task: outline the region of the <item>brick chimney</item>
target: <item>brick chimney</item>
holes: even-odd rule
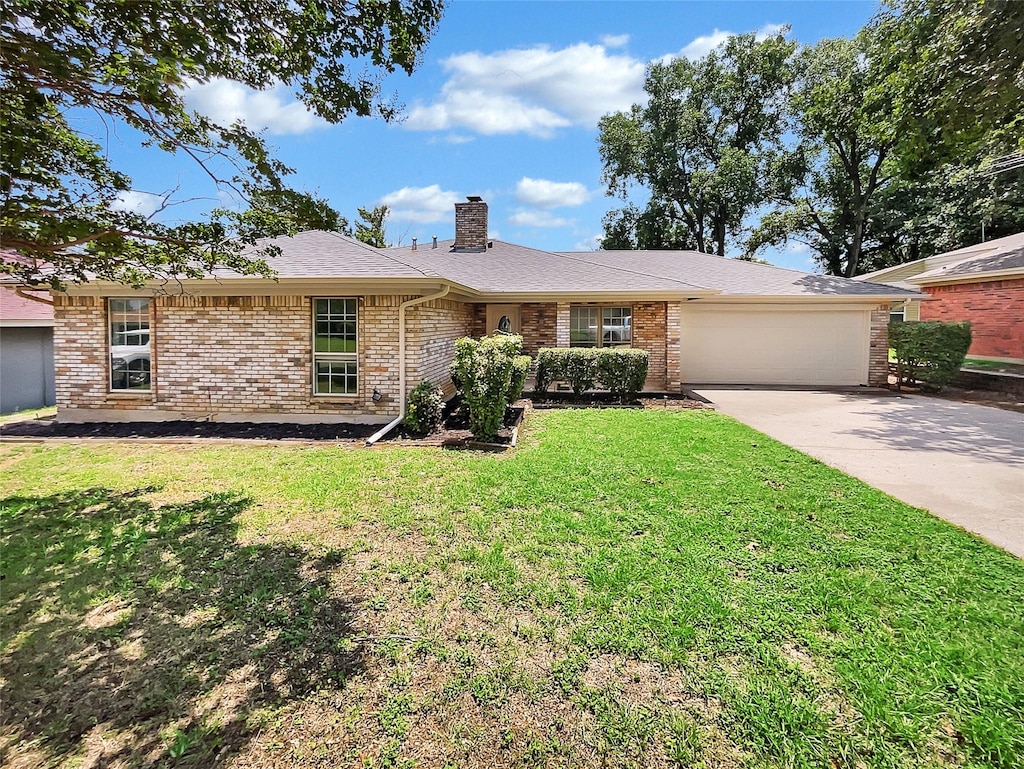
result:
[[[456,229],[454,250],[484,251],[487,247],[488,235],[488,205],[478,196],[469,196],[468,202],[456,203],[455,208]]]

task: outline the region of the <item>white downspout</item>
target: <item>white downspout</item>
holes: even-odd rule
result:
[[[371,446],[381,439],[404,419],[406,408],[406,328],[405,321],[407,308],[416,305],[443,298],[450,292],[452,286],[448,285],[437,293],[408,300],[399,305],[399,340],[398,353],[400,409],[397,417],[366,440],[366,445]]]

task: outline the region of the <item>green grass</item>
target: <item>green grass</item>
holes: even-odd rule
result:
[[[19,421],[27,419],[50,419],[56,416],[57,410],[55,406],[38,408],[27,409],[0,415],[0,425],[15,421]]]
[[[1018,364],[996,361],[992,360],[967,358],[964,362],[964,367],[978,370],[987,371],[1002,372],[1018,374],[1024,374],[1024,364]]]
[[[11,765],[76,766],[100,754],[107,763],[207,766],[216,758],[240,766],[479,766],[1019,767],[1024,744],[1024,564],[1010,555],[713,412],[574,410],[533,414],[517,451],[504,455],[422,449],[115,446],[6,446],[2,448],[3,567],[1,754]]]

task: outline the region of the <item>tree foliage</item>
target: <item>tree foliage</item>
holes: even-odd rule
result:
[[[378,248],[387,248],[387,242],[385,232],[385,223],[389,214],[389,209],[385,204],[372,209],[358,208],[358,214],[362,221],[356,223],[354,237],[359,241]]]
[[[647,104],[601,118],[599,138],[604,180],[610,193],[625,197],[633,185],[641,185],[651,196],[644,212],[631,205],[606,216],[604,248],[690,248],[724,255],[729,238],[738,235],[745,217],[764,201],[765,180],[780,149],[784,130],[785,95],[792,81],[791,60],[796,45],[782,33],[760,40],[752,34],[730,37],[722,46],[697,61],[682,59],[654,63],[648,68],[644,88],[649,97]]]
[[[778,245],[794,235],[801,236],[810,244],[827,273],[851,277],[857,273],[866,237],[871,208],[877,194],[889,180],[885,165],[900,139],[902,123],[893,115],[893,96],[883,75],[875,65],[870,40],[862,34],[853,39],[826,39],[804,50],[796,60],[797,80],[790,102],[796,144],[778,161],[775,188],[772,193],[777,208],[767,213],[748,241],[747,250],[751,253],[768,244]]]
[[[697,249],[725,254],[727,243],[752,259],[766,247],[780,247],[793,239],[807,243],[823,271],[847,277],[977,242],[1024,230],[1024,168],[992,175],[992,160],[1024,148],[1024,3],[1007,0],[892,0],[853,38],[825,39],[812,46],[758,47],[754,39],[732,38],[702,61],[653,65],[647,77],[648,105],[606,117],[601,124],[601,155],[610,192],[624,193],[629,184],[639,184],[650,194],[646,208],[631,202],[605,216],[603,248]],[[740,87],[751,67],[731,67],[738,48],[762,62],[762,77],[753,91]],[[745,102],[738,94],[752,94],[750,108],[734,109]]]
[[[241,123],[222,126],[186,107],[187,86],[221,77],[258,90],[285,84],[312,111],[333,123],[352,113],[394,118],[398,105],[380,97],[380,76],[398,69],[411,72],[442,12],[444,0],[223,0],[216,2],[141,0],[137,2],[13,0],[0,9],[0,132],[0,242],[23,256],[0,266],[26,280],[76,281],[94,277],[137,284],[153,276],[198,277],[219,266],[247,273],[269,271],[261,256],[245,249],[261,237],[331,223],[324,202],[289,190],[283,180],[291,171],[276,159],[260,136]],[[131,178],[111,166],[102,147],[79,127],[81,111],[96,112],[110,130],[124,124],[142,133],[148,146],[194,159],[220,188],[231,188],[250,205],[243,212],[217,208],[203,221],[169,225],[118,206],[119,198],[132,189]],[[173,192],[163,194],[161,209],[174,203]]]

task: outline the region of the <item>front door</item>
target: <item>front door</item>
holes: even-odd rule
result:
[[[487,336],[496,333],[521,334],[520,304],[487,304],[487,326],[486,330]]]

